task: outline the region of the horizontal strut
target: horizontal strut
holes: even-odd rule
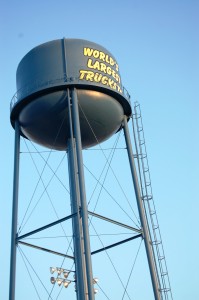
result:
[[[71,256],[58,252],[45,248],[31,244],[25,242],[19,241],[18,243],[23,245],[37,249],[43,251],[53,254],[61,256],[66,258],[73,259],[74,261],[74,257],[72,256]]]
[[[125,228],[139,233],[142,233],[142,230],[140,229],[135,228],[125,224],[119,222],[109,218],[103,216],[90,211],[88,211],[88,214],[101,219],[114,224]]]
[[[102,248],[95,251],[91,252],[91,255],[96,254],[98,253],[114,247],[130,241],[137,238],[142,237],[142,234],[138,234],[140,235],[137,235],[127,239],[121,241],[108,246]]]
[[[20,236],[15,239],[18,241],[24,238],[39,232],[49,228],[56,225],[69,219],[72,218],[77,215],[77,213],[73,213],[75,214],[72,214],[68,216],[58,220],[54,222],[48,224],[44,226],[34,230],[30,232]]]

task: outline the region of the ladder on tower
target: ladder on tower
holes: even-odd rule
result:
[[[137,166],[140,186],[142,199],[143,201],[151,242],[152,247],[154,255],[154,262],[156,267],[157,273],[162,299],[163,300],[173,300],[168,271],[164,251],[158,220],[155,205],[153,198],[152,187],[147,154],[146,147],[143,125],[141,111],[139,103],[135,101],[133,111],[132,119],[135,148],[136,153],[135,156],[137,162]]]

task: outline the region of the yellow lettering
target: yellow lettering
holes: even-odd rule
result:
[[[103,83],[101,84],[107,85],[108,81],[108,77],[107,76],[103,76],[101,82]]]
[[[113,79],[114,77],[116,80],[116,73],[113,69],[112,72]]]
[[[88,59],[87,66],[90,68],[100,70],[100,65],[99,61],[95,61],[95,62],[96,63],[92,64],[93,63],[92,59]]]
[[[113,59],[112,58],[111,56],[110,59],[110,64],[112,67],[115,63]]]
[[[119,85],[116,85],[117,89],[118,92],[122,93],[122,91]]]
[[[113,70],[109,67],[107,67],[107,74],[110,75],[111,75]]]
[[[104,63],[100,63],[98,60],[94,61],[92,60],[94,59],[89,58],[87,62],[87,66],[88,68],[97,70],[109,75],[111,75],[116,81],[120,83],[121,82],[120,77],[116,72],[115,70],[108,66]],[[83,74],[82,75],[83,77]]]
[[[87,64],[87,65],[89,68],[93,68],[92,61],[92,59],[88,59]]]
[[[87,73],[86,80],[89,81],[93,81],[94,73],[95,72],[88,71]]]
[[[115,78],[120,84],[121,79],[120,81],[120,77],[116,72],[116,78]]]
[[[99,50],[87,47],[84,47],[84,56],[89,56],[89,57],[93,56],[95,58],[99,58],[99,60],[100,60],[107,63],[108,64],[112,66],[115,66],[116,73],[117,72],[119,71],[119,67],[117,63],[112,57],[107,54],[106,55],[103,51],[99,51]],[[105,70],[104,65],[102,68]]]
[[[95,72],[94,81],[96,82],[100,82],[102,77],[102,74],[96,73]]]
[[[105,60],[109,65],[110,63],[109,56],[106,54]]]
[[[94,50],[93,52],[93,56],[96,58],[100,57],[99,56],[99,51],[98,50]]]
[[[93,67],[95,69],[99,70],[100,72],[100,65],[99,61],[96,61]]]
[[[80,76],[79,79],[82,80],[84,79],[84,75],[86,75],[88,71],[82,70],[78,71],[80,72]]]
[[[84,48],[84,56],[90,56],[88,57],[92,56],[93,52],[93,49],[91,48]]]
[[[93,81],[94,73],[95,72],[83,70],[80,70],[80,75],[79,79],[82,80],[84,79],[88,81]]]
[[[103,63],[99,64],[101,65],[101,70],[100,68],[101,72],[107,73],[106,72],[107,66]]]
[[[112,88],[114,88],[114,81],[113,80],[109,78],[108,81],[108,85]],[[115,88],[116,90],[116,85]]]
[[[104,76],[100,73],[95,72],[86,70],[79,70],[80,74],[79,78],[80,80],[84,80],[92,82],[101,83],[101,84],[109,86],[112,89],[116,90],[121,93],[122,93],[122,90],[119,84],[113,79],[107,76]],[[92,65],[92,59],[90,59],[88,65],[92,67],[94,69],[98,69],[99,67],[100,71],[104,68],[104,71],[108,71],[106,72],[109,73],[111,72],[111,75],[113,75],[113,71],[115,72],[114,70],[104,64],[100,63],[99,61],[95,61],[94,65],[93,63]],[[119,75],[114,73],[115,79],[119,82],[120,82],[120,78]],[[106,66],[106,70],[105,68]]]
[[[117,82],[114,82],[113,87],[113,89],[116,89],[117,84],[115,83]]]
[[[99,59],[103,61],[105,61],[105,53],[104,52],[100,52],[100,54]]]

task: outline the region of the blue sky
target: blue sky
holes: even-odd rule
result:
[[[1,100],[0,104],[1,110],[1,181],[0,185],[1,191],[0,231],[1,237],[0,260],[1,269],[0,299],[8,299],[9,258],[12,198],[14,133],[9,120],[9,106],[11,98],[16,91],[16,71],[18,64],[24,55],[34,47],[42,43],[59,38],[81,38],[95,42],[105,47],[117,58],[120,68],[123,84],[130,93],[132,101],[138,101],[141,105],[151,173],[154,197],[158,213],[158,217],[161,229],[174,299],[178,300],[191,299],[195,300],[199,299],[198,284],[198,275],[199,263],[198,250],[199,246],[198,229],[198,178],[199,162],[198,158],[199,148],[198,132],[199,94],[198,82],[199,76],[199,41],[198,37],[199,21],[199,2],[195,0],[141,1],[130,0],[118,1],[57,1],[7,1],[1,0],[0,33],[1,43],[0,52]],[[36,253],[32,260],[37,261]],[[147,300],[153,299],[151,295]],[[23,278],[27,275],[23,272]]]

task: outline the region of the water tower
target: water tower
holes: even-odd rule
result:
[[[15,148],[12,227],[11,246],[10,287],[10,300],[15,300],[16,249],[17,243],[20,239],[17,233],[17,222],[18,200],[20,138],[21,136],[50,149],[67,151],[70,177],[71,209],[73,228],[73,236],[77,294],[77,300],[94,300],[94,294],[91,253],[89,236],[87,203],[86,199],[82,153],[82,149],[91,147],[104,141],[120,130],[124,130],[130,165],[142,229],[141,235],[144,240],[155,300],[163,299],[156,265],[156,260],[151,242],[150,232],[143,203],[131,145],[127,123],[132,115],[132,109],[127,95],[122,85],[118,63],[112,54],[100,45],[85,40],[65,39],[55,40],[38,46],[25,55],[17,68],[17,92],[11,103],[11,123],[15,131]]]

